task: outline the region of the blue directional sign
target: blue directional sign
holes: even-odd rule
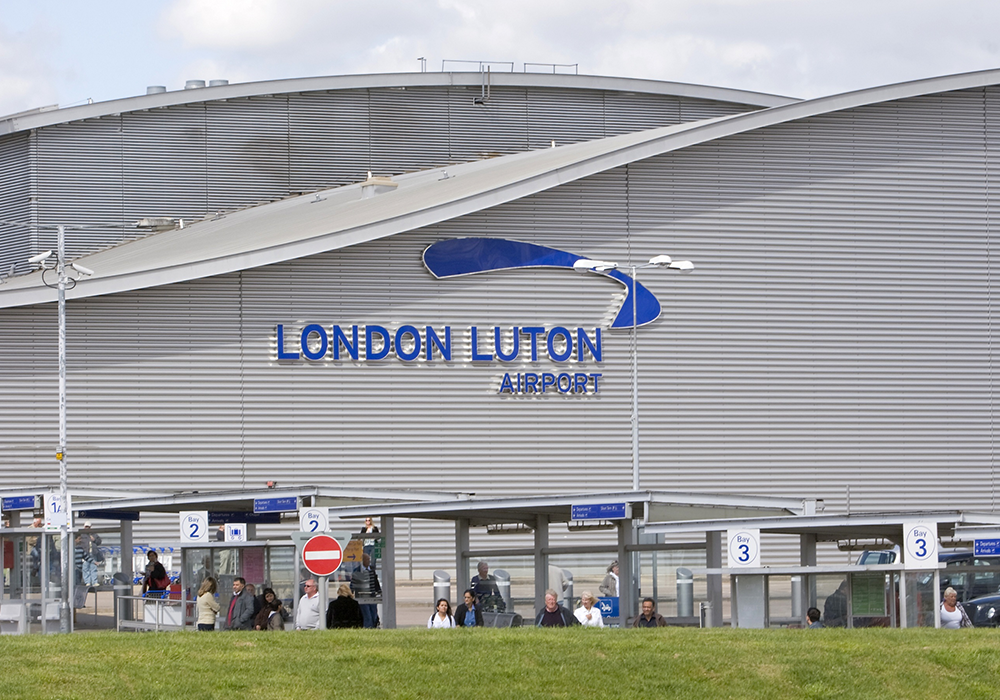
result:
[[[626,519],[627,504],[623,502],[619,503],[575,505],[571,506],[571,516],[572,520],[591,520],[622,519]]]
[[[976,539],[974,542],[974,555],[979,556],[1000,555],[1000,539]]]
[[[297,511],[299,507],[297,497],[277,497],[273,498],[268,498],[254,499],[254,513],[261,513]]]
[[[601,612],[602,618],[617,617],[619,616],[619,597],[601,597],[597,599],[596,605]]]
[[[2,499],[2,511],[24,510],[35,509],[37,502],[37,497],[32,495],[26,496],[6,497]]]

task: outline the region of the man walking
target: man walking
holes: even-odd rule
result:
[[[230,602],[224,629],[232,631],[239,630],[252,630],[254,604],[251,596],[245,591],[246,583],[244,578],[238,577],[232,582],[233,596]]]
[[[303,583],[304,594],[300,599],[295,612],[295,630],[315,630],[320,629],[320,615],[318,589],[315,579],[308,579]]]

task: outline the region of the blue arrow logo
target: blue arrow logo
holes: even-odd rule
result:
[[[573,270],[575,262],[589,258],[564,251],[534,244],[505,239],[485,238],[460,238],[441,241],[428,246],[423,252],[423,262],[428,271],[438,279],[503,270],[526,268],[559,268]],[[611,324],[612,329],[629,328],[633,327],[633,281],[630,276],[616,269],[602,271],[590,270],[595,274],[613,279],[623,285],[626,291],[626,298]],[[654,295],[639,283],[635,283],[636,294],[635,301],[637,326],[645,325],[657,319],[661,310],[660,304]]]

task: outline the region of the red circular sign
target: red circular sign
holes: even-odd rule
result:
[[[311,538],[304,546],[302,552],[303,564],[313,574],[319,576],[329,576],[338,569],[343,559],[343,551],[341,545],[332,537],[328,535],[318,535]]]

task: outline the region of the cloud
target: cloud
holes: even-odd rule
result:
[[[47,54],[41,50],[52,38],[51,33],[43,29],[36,27],[21,31],[12,31],[0,26],[0,116],[57,103],[57,92],[55,86],[57,71],[49,64]]]

